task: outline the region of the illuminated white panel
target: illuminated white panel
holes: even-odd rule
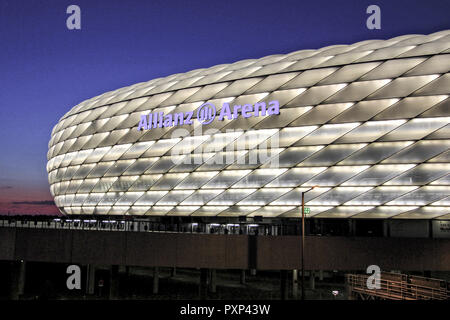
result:
[[[237,205],[265,205],[279,197],[283,195],[292,190],[291,188],[263,188],[253,193],[249,196],[237,203]]]
[[[110,191],[127,191],[134,183],[138,178],[138,176],[121,176],[123,177],[119,177],[113,184],[109,190]]]
[[[266,187],[295,187],[300,185],[308,180],[312,177],[327,169],[327,167],[299,167],[297,168],[293,168],[288,170],[288,171],[272,181]]]
[[[288,125],[295,126],[292,120],[298,117],[312,109],[312,107],[309,106],[305,107],[296,107],[284,108],[280,113],[274,120],[272,117],[267,117],[253,127],[256,129],[265,129],[282,128]],[[304,125],[302,122],[298,126]],[[274,100],[278,100],[274,96]],[[270,96],[268,99],[270,102]],[[281,100],[280,105],[281,107]]]
[[[445,198],[444,198],[438,201],[434,202],[429,205],[434,206],[450,206],[450,196]]]
[[[65,167],[69,166],[74,159],[77,154],[77,152],[71,152],[66,154],[61,157],[62,159],[62,161],[60,161],[59,167]],[[78,164],[74,164],[72,165],[76,165]],[[77,163],[79,164],[83,163],[81,162],[82,163]]]
[[[431,158],[436,155],[449,149],[450,147],[450,140],[423,140],[425,141],[420,141],[401,151],[387,159],[382,162],[399,163],[419,163]]]
[[[387,185],[419,185],[428,183],[441,177],[450,172],[450,164],[434,164],[429,163],[419,165],[395,178],[385,183]]]
[[[296,142],[314,130],[317,129],[317,126],[307,126],[303,127],[290,127],[282,129],[279,132],[279,141],[278,146],[281,147],[286,147],[291,145],[295,142]]]
[[[144,142],[140,142],[135,144],[129,149],[125,153],[122,157],[122,159],[133,159],[137,158],[142,155],[145,151],[149,149],[151,145],[152,145],[156,142],[153,141],[148,141]]]
[[[101,179],[97,178],[93,178],[95,179],[88,179],[82,180],[82,183],[78,189],[78,192],[81,193],[86,193],[92,191],[94,187],[98,182]]]
[[[92,206],[82,206],[78,212],[81,212],[83,214],[96,214],[96,207]]]
[[[450,174],[447,175],[430,183],[430,185],[443,185],[450,186]]]
[[[146,215],[154,216],[158,216],[165,215],[168,214],[166,213],[173,209],[173,206],[152,206],[151,209],[146,212]]]
[[[326,192],[331,188],[321,187],[323,188],[315,188],[311,190],[311,188],[297,188],[293,189],[289,192],[280,197],[276,200],[270,203],[270,205],[291,205],[300,206],[301,204],[302,192],[305,192],[305,201],[309,206],[309,201]]]
[[[120,160],[115,162],[108,170],[104,175],[105,176],[119,176],[132,164],[137,160],[134,159],[130,159],[132,160]]]
[[[447,125],[450,121],[450,117],[441,117],[437,118],[421,118],[413,119],[409,121],[400,127],[394,130],[382,138],[383,141],[408,140],[415,140],[420,139],[431,133],[436,130]]]
[[[94,151],[91,149],[87,150],[82,150],[77,152],[76,156],[75,156],[70,164],[71,165],[77,165],[82,164],[86,161],[87,157]]]
[[[309,213],[305,213],[305,217],[312,217],[317,215],[321,213],[322,212],[329,210],[334,207],[326,206],[308,206],[310,209]],[[301,206],[297,207],[296,207],[289,211],[285,212],[284,213],[280,215],[280,217],[291,218],[301,218]]]
[[[371,142],[375,140],[406,122],[406,120],[388,120],[386,121],[370,121],[365,123],[359,127],[353,130],[336,141],[336,143],[348,143],[367,142]]]
[[[113,205],[121,198],[124,193],[122,192],[107,192],[103,197],[101,201],[98,203],[100,206],[105,205]]]
[[[364,170],[368,168],[368,166],[336,166],[328,169],[322,173],[319,174],[310,180],[306,182],[303,186],[334,186],[339,184],[351,177]]]
[[[89,155],[85,161],[85,163],[97,163],[101,158],[102,160],[103,156],[113,147],[104,147],[102,148],[98,148],[94,149],[92,153]]]
[[[154,185],[162,176],[162,174],[155,174],[153,175],[145,175],[139,176],[139,177],[133,184],[130,188],[129,191],[145,191],[150,189],[150,187]]]
[[[266,184],[270,181],[274,179],[286,171],[288,169],[258,169],[253,171],[231,187],[236,188],[249,188],[260,187]]]
[[[307,203],[308,205],[312,205],[333,206],[340,205],[345,202],[356,197],[357,196],[371,189],[371,187],[337,187],[315,198]]]
[[[105,193],[90,193],[87,199],[85,200],[84,205],[97,205],[105,195]]]
[[[72,206],[81,206],[87,198],[88,196],[88,194],[76,194],[72,202]]]
[[[316,86],[310,88],[296,98],[289,103],[298,106],[302,106],[315,105],[320,103],[335,93],[344,88],[348,84],[334,84],[332,85]]]
[[[440,217],[445,215],[450,214],[450,207],[421,207],[414,210],[412,210],[402,214],[400,214],[394,217],[396,219],[431,219]]]
[[[352,165],[373,164],[385,159],[396,152],[405,148],[414,143],[411,141],[406,141],[404,142],[378,142],[372,143],[367,146],[359,151],[356,152],[340,162],[339,165]]]
[[[196,148],[205,141],[209,139],[211,137],[208,135],[204,135],[202,136],[198,136],[184,137],[180,142],[173,146],[169,153],[172,155],[189,154],[190,152]]]
[[[198,171],[221,170],[228,166],[239,158],[245,155],[249,151],[242,150],[240,151],[231,151],[219,152],[206,160],[205,163],[200,166],[197,170]]]
[[[170,173],[162,176],[151,188],[153,190],[169,190],[173,189],[173,186],[178,184],[181,180],[188,176],[188,173]]]
[[[411,97],[407,97],[402,99],[391,107],[378,114],[374,119],[375,120],[405,119],[414,117],[422,113],[431,107],[435,105],[448,97],[444,95],[440,96],[431,96]]]
[[[387,203],[387,205],[420,205],[420,206],[428,204],[431,202],[437,201],[446,197],[449,195],[449,188],[445,186],[424,186],[398,198],[394,200]]]
[[[392,187],[386,186],[382,186],[372,189],[357,197],[345,203],[345,205],[357,205],[355,206],[364,205],[381,205],[385,203],[401,196],[404,194],[416,189],[417,189],[417,186],[390,186]]]
[[[353,105],[337,116],[330,121],[332,123],[342,123],[349,122],[366,121],[370,119],[375,115],[381,111],[385,109],[391,105],[399,101],[399,99],[384,99],[380,100],[361,101]]]
[[[174,189],[197,189],[199,188],[219,173],[218,171],[208,171],[204,172],[195,172],[188,175],[182,182],[177,185]]]
[[[234,217],[241,216],[245,216],[249,214],[254,211],[258,210],[262,207],[258,206],[232,206],[227,209],[221,212],[218,216],[225,216]]]
[[[72,179],[81,179],[86,178],[89,173],[95,166],[95,164],[86,164],[79,166],[79,168],[71,178]],[[67,172],[66,173],[67,175]]]
[[[215,205],[233,205],[240,201],[242,199],[246,197],[250,194],[256,191],[256,189],[252,189],[249,188],[245,189],[229,189],[220,194],[215,198],[208,203],[208,205],[214,206]]]
[[[191,214],[191,216],[216,216],[220,213],[228,209],[230,207],[226,206],[203,206]]]
[[[153,205],[158,201],[165,195],[166,195],[168,191],[147,191],[142,197],[138,199],[135,203],[136,206],[149,206]]]
[[[178,216],[188,216],[200,208],[199,206],[176,206],[168,212],[167,213],[166,215],[171,216],[169,215]]]
[[[259,216],[270,217],[277,217],[281,215],[286,212],[293,210],[295,208],[292,206],[264,206],[264,207],[247,215],[249,217]]]
[[[173,139],[168,139],[160,140],[153,144],[142,156],[145,157],[151,157],[162,156],[176,144],[182,139],[178,138],[175,138]]]
[[[95,214],[101,215],[105,215],[110,213],[112,209],[112,206],[96,206],[95,209]]]
[[[135,203],[137,199],[138,199],[145,193],[143,192],[126,192],[116,203],[116,205],[131,205]]]
[[[144,172],[160,158],[156,157],[153,157],[155,158],[148,158],[138,159],[129,166],[123,173],[123,175],[134,175],[141,174]]]
[[[371,167],[365,171],[355,176],[343,183],[344,186],[354,186],[367,185],[371,186],[383,184],[385,182],[393,178],[414,167],[414,164],[407,164],[405,165],[376,165]]]
[[[146,213],[149,209],[147,206],[131,206],[128,212],[128,214],[133,215],[145,215]]]
[[[238,138],[233,144],[234,147],[230,150],[249,150],[255,148],[259,144],[264,141],[278,132],[278,129],[268,129],[264,130],[252,130],[247,132],[243,135]]]
[[[323,146],[309,146],[305,147],[291,147],[286,149],[278,155],[278,165],[281,167],[290,167],[296,165],[309,156],[315,153],[323,148]],[[269,164],[265,164],[261,167],[264,168],[270,166],[270,162]]]
[[[219,189],[210,189],[208,190],[199,190],[194,193],[184,200],[180,205],[203,205],[224,191],[225,190]]]
[[[227,169],[253,169],[258,167],[264,164],[264,167],[269,168],[279,168],[278,154],[285,149],[279,148],[262,148],[262,146],[257,149],[251,150],[243,156],[237,159],[235,163],[228,167]]]
[[[146,171],[145,172],[146,174],[155,173],[164,173],[168,171],[176,165],[182,163],[185,157],[184,155],[181,155],[177,156],[166,156],[162,157],[157,161]]]
[[[102,159],[102,161],[109,161],[118,160],[131,146],[131,144],[125,144],[123,145],[116,145],[111,148],[112,149],[108,151]]]
[[[185,156],[181,162],[170,169],[169,172],[190,172],[195,170],[202,165],[210,158],[214,156],[214,154],[212,153],[198,153],[196,154],[189,154]]]
[[[243,177],[251,172],[251,170],[227,170],[220,173],[203,186],[203,188],[228,188]]]
[[[316,215],[315,216],[315,217],[320,218],[340,218],[359,217],[359,213],[360,214],[373,208],[372,206],[338,206],[340,207],[335,207]]]
[[[66,193],[70,194],[72,193],[76,193],[79,187],[83,181],[83,180],[79,179],[81,180],[74,180],[70,181],[70,183],[66,191]]]
[[[331,143],[349,131],[360,125],[360,123],[347,123],[343,124],[328,124],[324,125],[311,133],[305,137],[295,144],[296,146],[303,145],[312,145],[327,144]]]
[[[366,144],[345,144],[341,145],[330,145],[316,153],[302,162],[299,166],[330,166],[343,159],[358,150],[366,146]]]
[[[331,119],[348,108],[354,104],[352,103],[342,103],[340,104],[327,104],[315,106],[314,108],[310,107],[311,109],[310,111],[304,114],[299,117],[291,117],[291,120],[297,118],[296,120],[290,123],[290,126],[318,125],[328,122]]]
[[[217,152],[223,149],[227,145],[235,140],[245,132],[243,131],[231,131],[233,132],[221,133],[217,133],[210,136],[210,138],[200,145],[194,152],[201,152],[206,153],[213,152]]]
[[[353,216],[352,218],[356,218],[379,219],[385,219],[390,218],[403,213],[413,210],[417,208],[417,206],[379,206],[359,214]]]

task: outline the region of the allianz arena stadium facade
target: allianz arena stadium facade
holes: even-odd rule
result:
[[[304,191],[308,217],[322,218],[407,219],[450,219],[450,30],[427,35],[406,35],[387,40],[374,40],[282,54],[201,69],[144,82],[103,94],[80,103],[63,116],[53,129],[49,145],[47,169],[51,191],[57,206],[63,214],[82,215],[134,215],[143,216],[296,218],[300,216],[301,196]]]

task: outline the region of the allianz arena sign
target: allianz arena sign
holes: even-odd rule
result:
[[[146,114],[142,114],[137,130],[139,131],[146,130],[184,125],[191,125],[195,119],[193,119],[194,114],[196,114],[196,119],[203,125],[209,124],[215,119],[217,111],[215,105],[207,102],[198,107],[195,113],[192,111],[164,114],[164,112],[157,112]],[[242,115],[243,118],[277,115],[280,113],[279,102],[276,100],[267,103],[263,102],[259,102],[254,104],[235,105],[231,108],[229,103],[223,103],[218,118],[219,121],[223,121],[225,117],[229,120],[233,120],[238,118]]]

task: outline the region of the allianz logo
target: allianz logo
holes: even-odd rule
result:
[[[164,112],[155,112],[141,115],[137,131],[185,125],[192,125],[194,120],[198,121],[203,125],[209,124],[215,119],[217,114],[216,108],[213,103],[206,102],[196,109],[196,118],[193,118],[194,114],[194,111],[164,114]],[[240,117],[247,118],[265,116],[278,115],[280,112],[279,101],[275,100],[267,103],[265,102],[260,102],[253,104],[236,105],[230,107],[229,103],[223,103],[219,114],[217,118],[220,122],[226,118],[230,120],[238,119]]]

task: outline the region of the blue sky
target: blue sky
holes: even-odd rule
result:
[[[363,0],[335,1],[243,1],[155,1],[144,1],[18,0],[12,1],[0,0],[0,148],[0,203],[16,203],[15,212],[21,209],[19,203],[51,200],[45,167],[47,148],[51,130],[61,117],[73,106],[84,100],[107,91],[158,77],[240,60],[337,44],[349,44],[366,39],[385,39],[405,34],[427,34],[450,28],[450,1],[437,0],[419,1],[367,1]],[[76,3],[81,9],[81,30],[67,30],[66,25],[66,7]],[[381,9],[381,30],[366,29],[366,7],[376,3]]]

